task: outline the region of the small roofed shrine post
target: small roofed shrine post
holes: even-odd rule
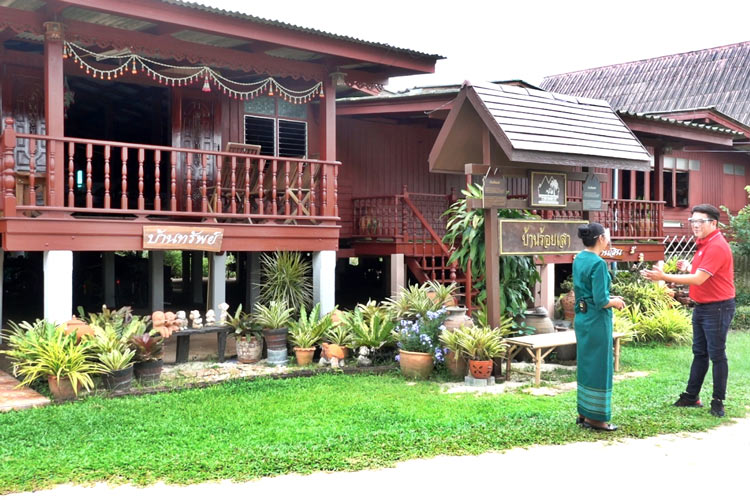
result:
[[[45,22],[44,63],[45,111],[45,123],[47,135],[54,137],[64,137],[64,84],[63,61],[63,24],[58,22]],[[62,206],[64,202],[64,178],[63,143],[53,142],[54,147],[47,147],[47,181],[46,185],[47,193],[47,204],[51,206]]]

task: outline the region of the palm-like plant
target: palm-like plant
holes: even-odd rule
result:
[[[453,295],[458,288],[458,284],[454,282],[446,285],[437,281],[428,281],[425,283],[428,294],[436,304],[440,305],[451,306],[455,304]]]
[[[337,345],[345,347],[349,347],[353,345],[353,338],[352,333],[348,326],[343,322],[329,329],[323,338],[331,344]]]
[[[312,303],[313,293],[310,262],[304,260],[300,252],[274,252],[276,253],[260,255],[261,266],[260,301],[267,303],[273,301],[284,302],[294,310],[299,310],[302,305],[309,307]]]
[[[12,361],[14,375],[23,377],[19,385],[28,385],[42,377],[55,377],[58,382],[63,378],[68,378],[77,396],[79,386],[88,389],[93,388],[92,374],[101,373],[103,369],[93,360],[91,344],[86,337],[78,341],[75,335],[65,334],[65,326],[59,326],[45,320],[38,320],[33,324],[23,322],[19,324],[9,321],[9,329],[5,331],[10,349],[2,351]]]
[[[376,350],[381,348],[385,345],[395,343],[394,330],[395,324],[382,309],[378,311],[370,311],[370,315],[366,315],[362,309],[358,308],[345,317],[345,322],[352,334],[352,342],[355,347],[365,347]]]
[[[289,324],[290,341],[297,347],[302,348],[310,348],[315,346],[320,340],[325,332],[332,327],[332,318],[330,314],[324,314],[321,318],[320,311],[320,302],[308,314],[304,305],[301,307],[299,320],[293,321]]]

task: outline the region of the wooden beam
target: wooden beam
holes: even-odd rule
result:
[[[130,18],[136,18],[150,21],[168,19],[172,23],[196,30],[225,36],[262,41],[284,46],[304,49],[310,51],[411,70],[415,73],[433,73],[436,57],[428,56],[421,57],[404,52],[399,53],[390,48],[373,46],[314,33],[307,29],[284,28],[264,23],[197,9],[179,5],[169,5],[165,3],[148,0],[131,0],[124,2],[117,0],[63,0],[65,4],[91,10],[110,13]]]
[[[586,178],[588,174],[580,172],[573,172],[567,171],[567,167],[561,169],[545,165],[534,165],[519,167],[514,167],[503,165],[496,165],[490,166],[482,164],[471,164],[465,164],[464,173],[468,175],[486,175],[489,168],[496,169],[495,175],[501,175],[511,177],[527,177],[529,171],[534,170],[534,171],[565,172],[569,181],[576,181],[585,182]],[[609,178],[607,174],[591,172],[602,182],[608,182]]]
[[[337,110],[337,116],[378,114],[393,113],[403,113],[426,112],[432,111],[442,106],[446,108],[447,99],[435,99],[416,102],[404,102],[400,103],[395,100],[386,100],[373,102],[347,103],[339,103]]]
[[[623,120],[630,129],[637,134],[653,134],[689,142],[698,142],[728,146],[732,146],[734,138],[729,134],[682,126],[683,125],[655,122],[650,120],[638,119],[623,117]]]

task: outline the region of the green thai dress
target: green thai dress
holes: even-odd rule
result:
[[[613,364],[612,309],[603,307],[610,301],[610,288],[611,278],[605,261],[593,252],[582,251],[575,258],[573,264],[573,281],[576,300],[576,310],[574,326],[577,342],[577,399],[578,413],[587,418],[600,421],[609,421],[611,417],[611,397],[613,381]],[[586,303],[586,312],[582,312],[578,304],[582,298]]]

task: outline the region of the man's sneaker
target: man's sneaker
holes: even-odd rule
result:
[[[689,394],[684,392],[679,396],[679,398],[674,404],[674,406],[681,407],[703,407],[703,405],[698,397]]]
[[[711,402],[711,409],[710,411],[711,415],[718,417],[725,417],[725,411],[724,406],[722,400],[714,398]]]

